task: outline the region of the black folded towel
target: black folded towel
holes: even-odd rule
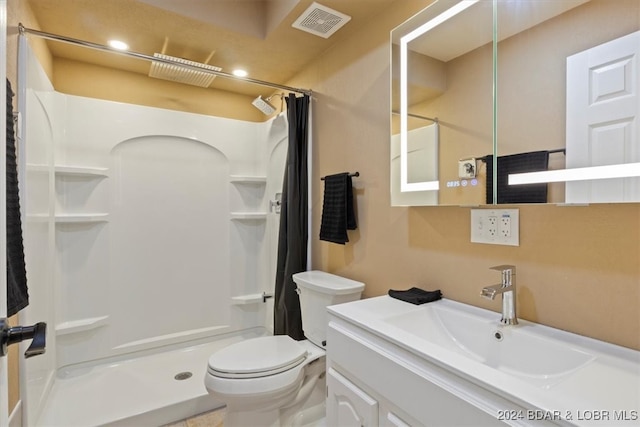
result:
[[[497,203],[502,204],[525,203],[547,203],[547,191],[548,187],[546,183],[517,185],[511,186],[508,183],[508,174],[542,171],[546,171],[548,168],[549,151],[537,151],[497,157]],[[493,204],[493,156],[489,154],[486,158],[487,171],[486,188],[486,204]]]
[[[347,173],[341,173],[324,177],[324,192],[323,207],[320,231],[320,240],[323,240],[340,244],[344,244],[349,241],[347,231],[356,229],[357,225],[354,210],[353,192],[351,176]]]
[[[402,291],[396,290],[389,290],[388,293],[391,297],[417,305],[431,302],[436,301],[442,298],[442,294],[440,290],[426,291],[420,288],[412,287],[411,289]]]
[[[13,117],[12,99],[14,95],[9,80],[7,80],[6,107],[6,240],[7,284],[7,316],[12,316],[29,304],[22,232],[18,184],[16,152]]]

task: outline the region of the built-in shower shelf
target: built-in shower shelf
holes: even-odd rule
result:
[[[108,176],[108,169],[99,167],[72,166],[66,165],[55,165],[54,170],[56,176],[71,176],[91,178],[100,178]],[[27,170],[34,172],[49,172],[49,166],[41,164],[27,164]]]
[[[65,223],[69,224],[76,223],[89,223],[108,222],[109,213],[92,213],[90,214],[56,214],[55,219],[55,223]]]
[[[242,305],[253,304],[264,303],[267,298],[271,298],[273,295],[270,294],[268,295],[264,293],[249,294],[236,296],[231,298],[233,305]]]
[[[266,184],[267,178],[266,176],[255,176],[235,175],[230,175],[230,182],[236,184],[256,184],[254,185]]]
[[[232,220],[243,221],[256,221],[265,220],[267,216],[267,212],[230,212],[230,216]]]
[[[100,316],[102,317],[97,317],[81,319],[72,321],[63,322],[55,326],[56,335],[65,335],[80,332],[91,330],[104,326],[108,323],[109,316]]]

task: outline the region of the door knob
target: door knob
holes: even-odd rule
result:
[[[7,322],[4,318],[0,320],[0,357],[7,355],[8,346],[29,339],[33,341],[25,353],[25,358],[27,358],[45,353],[46,341],[46,322],[39,322],[31,326],[23,326],[9,327]]]

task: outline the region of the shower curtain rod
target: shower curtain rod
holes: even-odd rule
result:
[[[436,123],[439,123],[439,121],[437,117],[436,118],[432,118],[415,114],[409,113],[407,113],[407,116],[415,118],[427,120],[432,121]],[[398,115],[400,115],[400,112],[393,110],[392,113]]]
[[[212,70],[195,65],[185,64],[168,59],[156,57],[136,52],[119,50],[108,46],[45,32],[25,27],[20,23],[18,26],[20,35],[27,33],[42,38],[109,52],[144,60],[160,62],[168,64],[196,70],[202,72],[213,74],[217,76],[274,88],[276,89],[285,90],[311,96],[312,91],[308,89],[302,89],[256,79],[245,77],[240,77],[224,72]]]

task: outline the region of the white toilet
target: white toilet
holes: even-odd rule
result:
[[[227,409],[224,426],[295,426],[311,424],[325,415],[325,354],[327,317],[326,306],[358,300],[364,287],[362,283],[320,271],[309,271],[294,274],[293,278],[300,298],[302,325],[306,340],[296,341],[285,335],[254,338],[229,346],[216,352],[209,358],[205,384],[209,394],[226,403]]]

